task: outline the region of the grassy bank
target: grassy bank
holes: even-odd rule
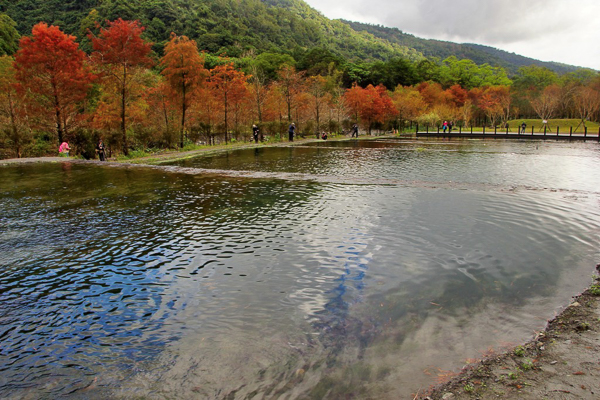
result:
[[[556,132],[557,126],[560,132],[569,132],[572,127],[574,133],[584,133],[584,127],[580,119],[549,119],[547,125],[547,132]],[[524,122],[527,124],[526,132],[530,133],[533,126],[534,130],[534,133],[543,133],[544,129],[543,121],[538,119],[520,119],[518,120],[512,120],[508,122],[509,130],[516,132],[518,127]],[[589,133],[597,133],[600,126],[600,124],[596,122],[586,121],[586,126]]]

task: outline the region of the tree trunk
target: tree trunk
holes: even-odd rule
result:
[[[122,86],[121,117],[122,143],[123,141],[123,153],[126,157],[128,154],[128,145],[127,141],[126,122],[126,79],[127,75],[126,66],[123,66],[124,70]]]
[[[180,144],[180,148],[184,148],[184,137],[185,127],[186,105],[186,86],[184,82],[182,85],[182,116],[181,123]]]

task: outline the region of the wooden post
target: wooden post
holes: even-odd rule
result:
[[[572,137],[573,129],[571,125],[570,127],[570,131],[569,136]]]
[[[416,125],[416,134],[418,134],[418,122]]]
[[[587,137],[587,127],[588,126],[584,127],[584,138]]]
[[[546,136],[547,126],[548,125],[544,124],[544,138]]]
[[[485,123],[483,126],[483,135],[485,135]]]
[[[471,124],[470,130],[471,136],[473,133],[473,127]]]
[[[494,125],[494,135],[498,134],[497,133],[497,127],[498,126]]]
[[[557,129],[556,134],[558,138],[559,135],[559,127],[557,124]]]

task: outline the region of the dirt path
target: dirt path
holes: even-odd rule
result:
[[[154,164],[166,161],[189,158],[202,154],[208,154],[222,151],[243,149],[248,148],[281,147],[306,144],[311,142],[320,141],[314,138],[300,138],[291,143],[286,141],[270,143],[269,142],[256,144],[253,142],[239,142],[234,144],[210,146],[190,151],[165,151],[137,158],[118,160],[119,163],[130,164]],[[60,157],[37,157],[33,158],[16,158],[0,160],[0,165],[11,164],[20,164],[44,162],[85,161],[78,158]],[[360,139],[373,139],[378,138],[375,136],[364,136]],[[346,136],[337,136],[336,140],[345,140]],[[117,161],[112,159],[107,162]],[[86,160],[90,162],[95,160]]]
[[[0,165],[7,164],[24,164],[28,163],[49,162],[63,162],[71,159],[67,157],[37,157],[35,158],[20,158],[6,159],[0,160]]]
[[[600,399],[600,277],[597,277],[592,287],[576,298],[559,316],[548,322],[547,328],[525,345],[517,347],[506,353],[490,357],[472,365],[466,366],[459,376],[415,398],[436,400],[485,399]]]

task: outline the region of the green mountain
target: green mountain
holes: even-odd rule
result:
[[[89,50],[86,35],[88,29],[94,30],[97,23],[120,18],[140,21],[146,28],[146,37],[155,43],[155,51],[160,53],[171,32],[189,37],[197,41],[199,48],[214,54],[238,57],[251,50],[257,53],[286,53],[299,61],[311,49],[319,49],[351,62],[364,63],[402,58],[414,62],[429,57],[436,57],[442,60],[452,55],[473,60],[477,65],[486,64],[503,67],[510,73],[515,73],[519,67],[533,64],[546,67],[560,73],[575,71],[576,67],[555,63],[547,63],[488,47],[474,44],[461,44],[416,38],[397,29],[340,20],[330,20],[301,0],[0,0],[0,12],[6,14],[16,22],[16,29],[20,35],[29,35],[34,24],[41,21],[60,26],[63,31],[77,36],[84,49]],[[9,21],[0,25],[0,39],[3,35],[2,26],[15,30]],[[16,36],[11,33],[3,36],[12,37]],[[10,43],[3,47],[10,48]]]
[[[41,21],[60,26],[63,31],[77,36],[81,42],[85,42],[85,33],[98,22],[120,18],[140,21],[146,28],[146,36],[156,44],[156,49],[160,51],[172,32],[189,37],[197,41],[199,48],[215,54],[225,54],[231,57],[238,57],[247,51],[300,54],[311,48],[318,47],[327,49],[338,55],[350,60],[360,59],[368,61],[402,57],[415,61],[422,58],[421,54],[412,49],[382,40],[366,32],[356,32],[345,23],[330,20],[300,0],[79,0],[0,0],[0,11],[9,15],[17,24],[17,29],[21,35],[29,34],[33,25]]]
[[[427,57],[436,57],[442,60],[453,55],[460,59],[470,59],[479,65],[487,63],[493,66],[499,66],[505,68],[509,74],[515,74],[520,67],[534,65],[547,68],[560,74],[577,71],[582,68],[554,62],[545,62],[501,50],[488,46],[467,43],[463,44],[431,39],[423,39],[403,32],[396,28],[390,28],[379,25],[367,24],[351,21],[339,20],[358,32],[366,32],[392,43],[414,49]]]

